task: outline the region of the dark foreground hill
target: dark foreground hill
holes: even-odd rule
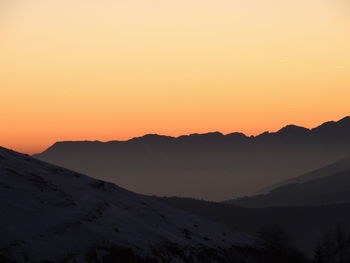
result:
[[[167,196],[188,196],[213,200],[224,200],[246,195],[250,195],[267,186],[326,165],[346,157],[350,155],[350,116],[337,122],[328,122],[313,129],[308,129],[292,125],[287,126],[274,133],[267,132],[255,137],[248,137],[240,133],[235,133],[224,135],[220,133],[196,134],[187,136],[173,137],[154,135],[148,135],[127,141],[95,142],[58,142],[44,152],[34,157],[111,182],[117,183],[121,186],[143,194]]]
[[[217,224],[163,204],[153,198],[135,194],[112,184],[101,181],[55,166],[37,160],[28,156],[0,148],[0,262],[89,262],[100,263],[119,262],[123,263],[144,262],[154,263],[171,262],[247,262],[248,256],[242,254],[242,249],[252,245],[254,240],[247,235],[235,232],[225,226]],[[211,261],[202,261],[207,258]]]
[[[256,233],[263,227],[268,227],[278,225],[282,227],[291,237],[297,247],[312,255],[316,245],[322,236],[327,233],[333,230],[337,224],[342,225],[345,231],[350,231],[350,204],[335,205],[329,206],[307,207],[287,207],[265,208],[246,208],[228,204],[203,201],[199,200],[183,198],[161,198],[165,203],[174,207],[179,208],[191,213],[229,226],[233,229],[250,233]]]

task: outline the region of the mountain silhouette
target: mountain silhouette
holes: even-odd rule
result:
[[[98,263],[115,262],[131,263],[172,262],[203,262],[200,258],[206,258],[213,262],[247,262],[238,260],[244,256],[239,254],[239,248],[252,247],[255,239],[224,226],[170,207],[152,197],[148,197],[136,194],[109,183],[91,178],[0,147],[0,205],[1,209],[0,262],[94,262]]]
[[[294,177],[290,179],[282,181],[267,187],[258,192],[257,195],[260,194],[266,194],[279,187],[285,185],[298,183],[302,183],[313,180],[318,179],[329,176],[330,175],[350,170],[350,157],[349,157],[325,166],[321,168],[306,173],[300,176]]]
[[[267,194],[264,194],[227,201],[229,203],[249,207],[262,207],[285,206],[302,206],[325,205],[333,204],[350,203],[350,157],[328,166],[287,181],[284,185],[277,187]]]
[[[216,200],[220,201],[242,196],[251,195],[264,188],[334,162],[350,155],[350,116],[335,122],[328,122],[312,129],[289,125],[276,132],[266,132],[257,136],[246,136],[241,133],[233,133],[225,135],[219,132],[203,134],[194,134],[174,137],[151,134],[125,141],[118,141],[102,142],[96,141],[58,142],[42,153],[34,157],[108,181],[112,182],[137,192],[149,195],[195,197],[210,200]]]

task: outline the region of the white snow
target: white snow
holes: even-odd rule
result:
[[[152,248],[171,242],[180,247],[224,249],[228,249],[233,246],[247,246],[252,245],[253,239],[247,235],[233,231],[228,228],[197,217],[167,206],[151,197],[136,194],[109,183],[103,182],[35,159],[0,147],[0,205],[1,209],[0,222],[0,253],[19,262],[25,262],[28,258],[33,262],[37,262],[47,259],[55,262],[61,259],[68,259],[77,262],[85,262],[84,256],[89,250],[104,247],[120,246],[131,248],[138,254],[142,256],[152,256]]]

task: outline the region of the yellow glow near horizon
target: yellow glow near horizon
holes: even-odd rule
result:
[[[326,120],[337,119],[350,114],[350,20],[348,14],[350,7],[344,0],[210,0],[132,0],[128,1],[96,0],[32,0],[5,0],[0,3],[0,74],[1,116],[0,145],[31,153],[42,150],[57,140],[105,140],[124,139],[149,133],[176,135],[217,130],[223,132],[242,131],[248,134],[255,134],[268,130],[275,130],[286,124],[292,123],[312,127]]]

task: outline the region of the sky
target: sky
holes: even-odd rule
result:
[[[149,133],[155,133],[175,136],[185,134],[218,131],[225,133],[239,131],[252,136],[268,130],[273,131],[291,123],[312,128],[327,120],[337,120],[350,114],[350,3],[345,0],[124,0],[0,0],[0,145],[26,153],[40,152],[56,141],[69,140],[123,140]]]

